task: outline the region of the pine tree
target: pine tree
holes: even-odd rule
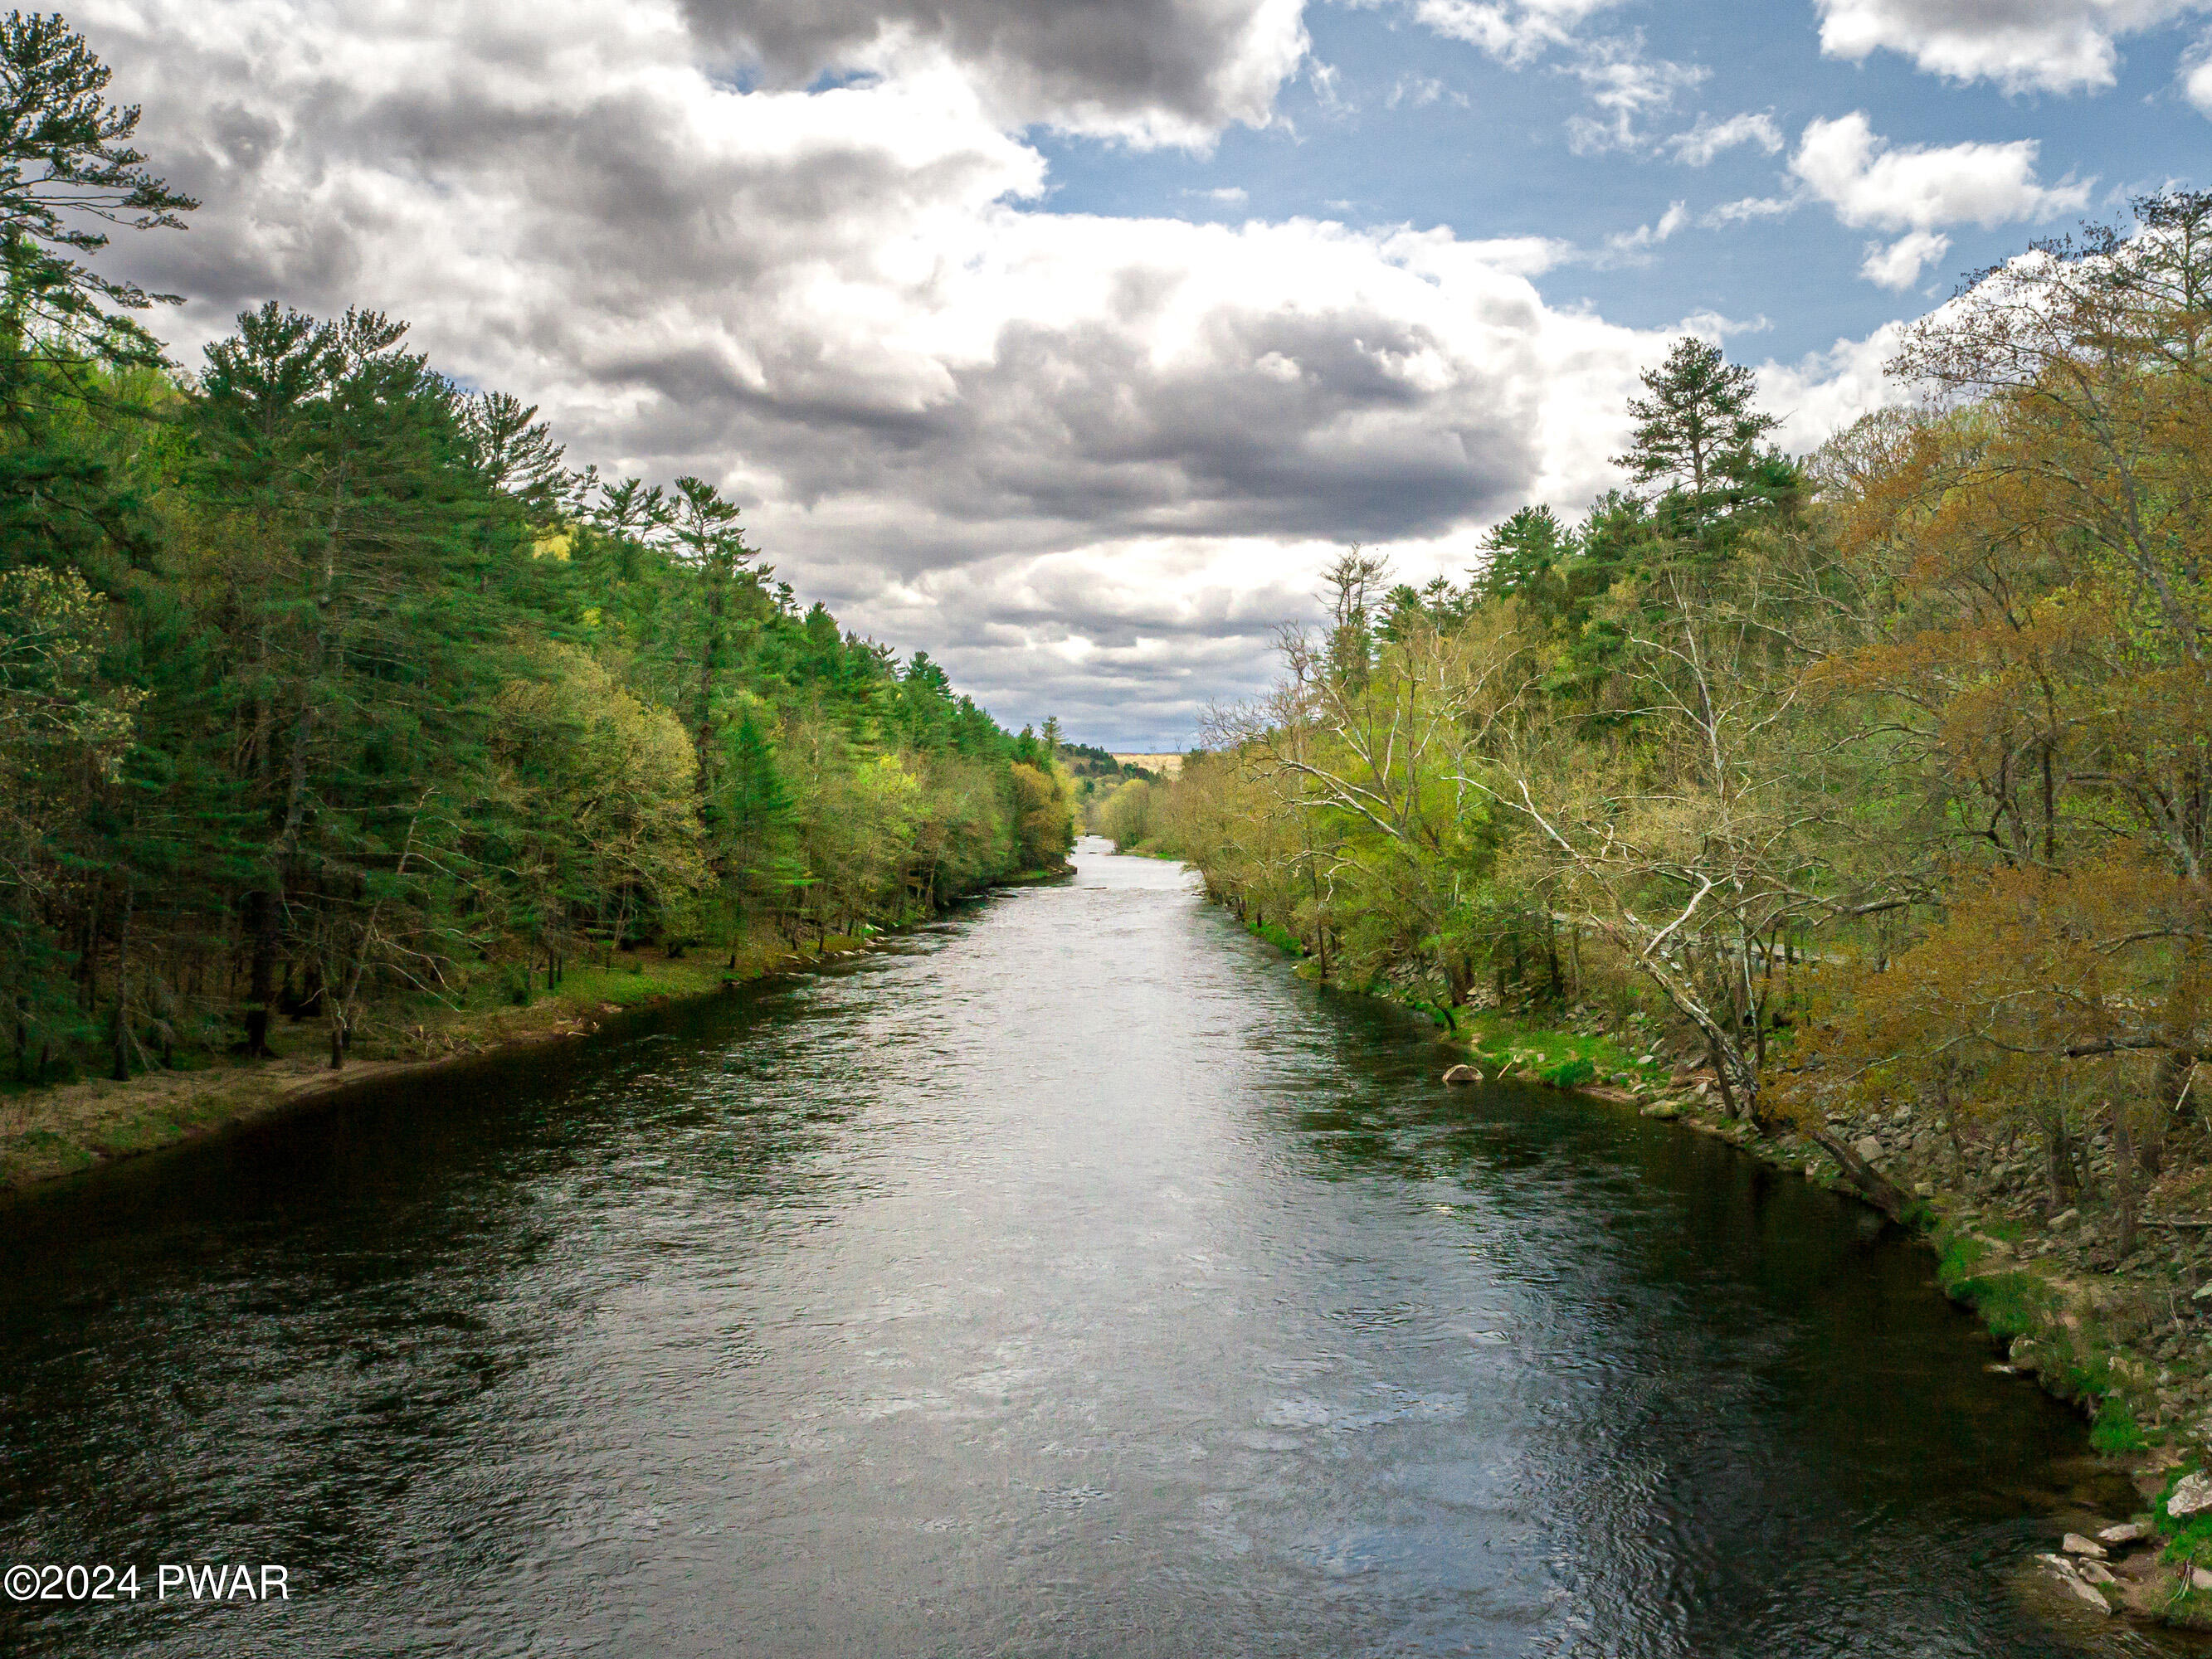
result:
[[[1613,459],[1640,484],[1665,480],[1685,498],[1687,519],[1693,532],[1714,516],[1730,489],[1741,489],[1749,482],[1761,459],[1760,441],[1780,423],[1777,418],[1752,409],[1757,380],[1750,368],[1727,363],[1721,348],[1686,336],[1676,343],[1662,365],[1641,376],[1650,397],[1629,400],[1628,410],[1637,424],[1629,451]]]

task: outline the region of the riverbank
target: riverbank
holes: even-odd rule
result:
[[[233,1055],[181,1055],[175,1068],[149,1070],[126,1079],[92,1079],[0,1096],[0,1195],[11,1196],[92,1169],[289,1110],[345,1090],[448,1066],[488,1054],[591,1036],[606,1021],[638,1008],[700,1000],[775,974],[796,971],[865,950],[892,933],[867,927],[860,935],[831,935],[803,945],[690,946],[677,956],[648,945],[617,953],[605,964],[570,965],[553,988],[525,991],[520,1002],[505,981],[487,975],[457,1006],[429,1002],[381,1011],[364,1022],[341,1069],[330,1068],[323,1024],[312,1019],[278,1022],[271,1032],[272,1057],[257,1061]],[[990,884],[994,888],[1028,886],[1065,878],[1073,866],[1016,872]]]
[[[1668,1064],[1647,1031],[1615,1032],[1583,1008],[1562,1029],[1525,1027],[1489,1011],[1464,1012],[1448,1042],[1492,1078],[1565,1088],[1725,1141],[1773,1167],[1884,1206],[1936,1254],[1936,1284],[1981,1317],[1995,1344],[1990,1370],[2032,1379],[2090,1418],[2092,1447],[2129,1474],[2141,1498],[2135,1515],[2085,1517],[2036,1558],[2055,1593],[2107,1612],[2212,1630],[2212,1486],[2176,1488],[2212,1462],[2212,1201],[2202,1170],[2153,1188],[2143,1203],[2136,1248],[2123,1260],[2117,1250],[2116,1173],[2106,1136],[2089,1145],[2089,1190],[2104,1195],[2054,1212],[2040,1191],[2044,1174],[2031,1149],[1900,1105],[1885,1113],[1829,1116],[1819,1137],[1787,1127],[1757,1127],[1726,1114],[1710,1070]],[[1829,1150],[1838,1146],[1863,1167],[1847,1169]]]
[[[491,1053],[587,1036],[607,1021],[639,1008],[698,1000],[774,974],[798,970],[866,948],[873,937],[830,936],[817,947],[714,951],[696,946],[674,957],[653,947],[618,953],[608,965],[571,966],[551,990],[538,989],[525,1004],[489,981],[462,1005],[391,1011],[365,1024],[343,1068],[329,1067],[323,1026],[318,1021],[280,1022],[272,1029],[270,1060],[213,1055],[121,1080],[98,1079],[49,1086],[0,1099],[0,1191],[11,1196],[82,1171],[291,1109],[337,1092],[398,1077],[434,1071]]]
[[[2132,1516],[2081,1516],[2036,1559],[2054,1595],[2112,1613],[2212,1631],[2212,1480],[2180,1484],[2212,1466],[2212,1176],[2194,1159],[2186,1177],[2167,1176],[2142,1198],[2136,1246],[2124,1261],[2118,1253],[2117,1174],[2106,1134],[2089,1141],[2087,1196],[2064,1210],[2051,1206],[2039,1159],[2029,1146],[1901,1104],[1884,1112],[1829,1115],[1816,1135],[1782,1124],[1759,1128],[1726,1112],[1713,1075],[1643,1011],[1613,1020],[1589,1004],[1566,1009],[1560,1024],[1544,1027],[1483,1007],[1447,1008],[1412,996],[1391,995],[1437,1023],[1441,1046],[1485,1079],[1557,1088],[1723,1141],[1782,1171],[1877,1205],[1932,1250],[1938,1287],[1979,1316],[1994,1341],[1990,1370],[2032,1380],[2090,1419],[2092,1447],[2131,1480],[2141,1504]],[[1305,954],[1284,929],[1245,922],[1246,930],[1295,958]]]

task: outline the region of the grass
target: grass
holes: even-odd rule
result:
[[[94,1078],[12,1094],[0,1109],[0,1188],[18,1189],[88,1168],[103,1160],[150,1151],[230,1122],[254,1117],[335,1085],[369,1079],[396,1063],[417,1061],[586,1030],[609,1012],[714,994],[732,982],[816,960],[817,951],[756,943],[732,950],[697,947],[673,959],[652,950],[619,954],[605,964],[587,960],[572,965],[550,991],[535,976],[526,992],[519,967],[485,964],[453,1002],[420,999],[381,1007],[356,1038],[346,1069],[333,1074],[325,1064],[327,1038],[322,1022],[277,1020],[270,1033],[276,1059],[253,1063],[227,1054],[202,1055],[192,1066],[145,1072],[125,1082]],[[858,937],[830,936],[822,948],[842,951],[865,943]]]
[[[2002,1339],[2042,1334],[2054,1322],[2046,1316],[2055,1305],[2056,1295],[2038,1274],[2022,1270],[1985,1273],[1982,1270],[1990,1255],[1990,1246],[1981,1239],[1962,1231],[1938,1237],[1937,1282],[1948,1295],[1972,1305],[1989,1328]]]
[[[2197,1472],[2194,1462],[2179,1467],[2172,1471],[2152,1508],[2158,1530],[2169,1540],[2163,1555],[2167,1561],[2201,1565],[2212,1561],[2212,1511],[2201,1511],[2178,1521],[2170,1512],[2167,1504],[2177,1486],[2188,1474]]]
[[[2150,1443],[2125,1402],[2116,1394],[2108,1394],[2101,1402],[2089,1434],[2093,1449],[2107,1455],[2123,1455],[2148,1449]]]
[[[1452,1028],[1492,1073],[1509,1068],[1528,1070],[1558,1086],[1569,1088],[1622,1078],[1656,1085],[1664,1083],[1672,1073],[1671,1064],[1659,1060],[1643,1066],[1638,1052],[1605,1033],[1592,1034],[1524,1023],[1492,1009],[1461,1009],[1449,1012]]]

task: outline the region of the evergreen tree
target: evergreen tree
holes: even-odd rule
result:
[[[1749,483],[1761,459],[1760,441],[1779,424],[1778,419],[1752,408],[1756,378],[1748,368],[1727,363],[1720,347],[1686,336],[1676,343],[1662,365],[1641,376],[1650,397],[1629,400],[1628,411],[1637,423],[1629,451],[1613,459],[1638,483],[1648,485],[1665,479],[1683,501],[1687,525],[1693,533],[1718,511],[1731,489],[1741,489]]]

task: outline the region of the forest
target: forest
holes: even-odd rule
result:
[[[182,1064],[216,1052],[267,1053],[275,1015],[308,1024],[335,1066],[375,1021],[491,988],[521,1001],[581,954],[604,960],[638,945],[727,952],[906,921],[1013,872],[1059,866],[1073,838],[1073,787],[1048,737],[1008,734],[919,650],[904,660],[799,599],[746,538],[738,506],[696,476],[656,483],[573,469],[536,408],[506,392],[465,386],[409,348],[405,325],[363,308],[317,319],[272,302],[246,312],[192,370],[172,362],[146,320],[167,297],[101,276],[90,261],[113,233],[174,234],[197,204],[158,179],[131,143],[139,112],[106,100],[107,71],[61,20],[14,13],[0,22],[0,55],[12,93],[0,185],[8,282],[0,330],[0,994],[15,1084]]]
[[[1751,371],[1691,338],[1646,375],[1617,487],[1573,525],[1534,505],[1504,520],[1467,581],[1393,586],[1383,562],[1353,550],[1329,570],[1326,626],[1283,631],[1279,683],[1264,700],[1217,713],[1207,748],[1169,786],[1127,784],[1101,808],[1109,833],[1194,860],[1212,895],[1323,979],[1459,1012],[1478,1002],[1534,1014],[1585,1006],[1664,1026],[1680,1053],[1709,1064],[1731,1115],[1808,1130],[1875,1104],[1930,1109],[1953,1137],[2022,1136],[2042,1151],[2054,1207],[2081,1188],[2093,1139],[2117,1164],[2120,1206],[2204,1138],[2208,1003],[2206,830],[2211,801],[2212,195],[2167,192],[2134,203],[2131,226],[2090,227],[1976,276],[1906,336],[1889,370],[1910,396],[1801,457],[1778,452]]]

